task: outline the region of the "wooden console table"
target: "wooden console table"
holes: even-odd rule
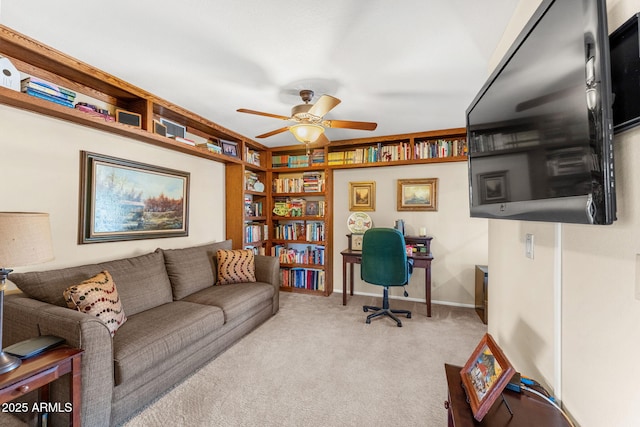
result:
[[[532,393],[523,390],[521,393],[506,390],[502,393],[513,413],[512,417],[500,397],[480,422],[475,420],[461,383],[460,372],[463,367],[445,364],[445,369],[448,386],[448,399],[445,403],[445,407],[448,411],[448,427],[472,427],[476,426],[507,427],[537,427],[541,426],[550,427],[569,427],[570,425],[558,409],[548,402]]]
[[[411,257],[414,261],[414,268],[425,268],[425,288],[427,312],[427,316],[431,318],[431,263],[433,257],[430,251],[430,245],[431,237],[419,237],[405,236],[405,240],[407,244],[415,244],[420,243],[425,245],[426,249],[424,253],[417,252]],[[343,260],[343,305],[347,305],[347,288],[349,288],[350,295],[353,296],[354,288],[354,264],[361,264],[362,258],[362,252],[353,250],[346,249],[341,252]],[[347,269],[349,272],[347,281]]]
[[[59,402],[60,411],[71,411],[70,426],[80,426],[81,400],[81,356],[84,350],[63,346],[45,352],[37,356],[24,360],[19,367],[9,372],[0,375],[0,404],[6,403],[38,388],[39,394],[38,402],[49,402],[49,384],[55,380],[66,374],[71,374],[70,383],[70,402]],[[7,412],[15,412],[32,413],[32,407],[20,406],[20,403],[16,403],[16,410]]]

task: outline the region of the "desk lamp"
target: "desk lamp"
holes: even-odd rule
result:
[[[5,283],[8,276],[13,270],[5,267],[12,266],[25,266],[45,262],[53,259],[53,252],[49,219],[49,213],[0,212],[0,374],[10,371],[20,366],[21,362],[19,358],[8,354],[1,350],[2,345],[2,329]]]

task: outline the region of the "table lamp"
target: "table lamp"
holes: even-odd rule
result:
[[[6,267],[13,267],[30,265],[45,262],[53,259],[53,252],[49,219],[49,214],[43,213],[9,212],[0,212],[0,348],[2,347],[2,329],[5,283],[12,270]],[[8,354],[0,350],[0,374],[8,372],[20,366],[21,362],[19,358]]]

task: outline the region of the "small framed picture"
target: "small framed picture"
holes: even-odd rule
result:
[[[320,216],[319,201],[307,201],[305,204],[305,216]]]
[[[499,203],[509,201],[508,186],[508,178],[507,171],[498,171],[479,175],[480,187],[480,199],[483,204],[490,203]]]
[[[460,372],[462,383],[466,393],[475,419],[481,421],[505,388],[515,371],[501,350],[488,332],[482,339]]]
[[[361,251],[362,249],[363,237],[364,234],[363,234],[354,233],[349,235],[349,250],[356,251]]]
[[[349,182],[349,211],[375,211],[375,184],[374,180],[369,182]]]
[[[428,178],[426,179],[398,179],[397,190],[397,211],[437,211],[437,190],[438,178]]]
[[[234,157],[238,157],[238,152],[237,143],[235,142],[223,140],[221,141],[222,147],[222,154]]]

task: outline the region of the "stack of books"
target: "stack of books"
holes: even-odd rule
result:
[[[58,86],[52,83],[33,77],[27,77],[21,81],[21,91],[30,95],[68,107],[74,108],[74,104],[76,93],[67,89]]]

